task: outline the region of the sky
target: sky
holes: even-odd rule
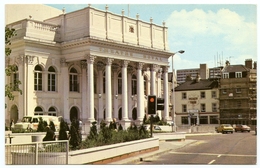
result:
[[[218,4],[212,4],[201,1],[190,1],[194,3],[184,4],[189,1],[182,0],[182,4],[172,3],[176,1],[166,1],[162,0],[158,5],[158,1],[153,1],[149,4],[142,4],[137,2],[131,3],[133,1],[123,1],[123,4],[119,1],[103,1],[103,3],[96,4],[96,1],[88,1],[87,4],[83,2],[75,4],[47,4],[53,7],[60,9],[64,7],[67,13],[86,7],[91,3],[91,6],[104,11],[107,3],[110,12],[121,15],[122,8],[125,10],[125,15],[135,19],[138,13],[141,21],[150,22],[150,18],[152,17],[155,24],[162,25],[162,22],[166,22],[166,27],[168,27],[168,41],[170,51],[174,53],[180,50],[186,51],[182,54],[177,53],[174,57],[174,69],[176,70],[180,69],[199,68],[199,64],[207,64],[209,68],[211,68],[224,65],[226,60],[229,60],[231,64],[244,64],[245,59],[252,59],[253,61],[257,61],[257,1],[245,1],[239,4],[234,1],[229,0]],[[169,58],[170,72],[172,69],[172,58]]]

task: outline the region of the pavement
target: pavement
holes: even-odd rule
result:
[[[159,137],[159,150],[143,154],[141,154],[131,157],[117,161],[109,163],[110,164],[114,165],[129,164],[147,159],[151,157],[157,156],[164,153],[169,151],[173,151],[186,146],[187,145],[197,142],[197,140],[189,140],[191,139],[179,140],[160,140],[160,133],[159,133],[155,135]],[[211,135],[218,135],[218,133],[188,133],[187,132],[186,137],[190,136],[194,136]],[[168,133],[171,134],[173,133]]]

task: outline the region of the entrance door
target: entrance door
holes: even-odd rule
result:
[[[16,105],[14,105],[11,107],[10,116],[10,123],[13,118],[14,122],[15,123],[16,123],[18,119],[18,109]]]
[[[72,123],[73,118],[74,119],[78,120],[79,118],[78,112],[78,108],[74,106],[74,107],[71,108],[70,113],[70,120]]]

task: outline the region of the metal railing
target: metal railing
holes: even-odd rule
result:
[[[35,142],[23,144],[6,144],[5,147],[5,164],[8,165],[46,165],[50,164],[53,165],[63,165],[68,164],[69,140],[63,140],[61,141],[57,141],[39,142]]]

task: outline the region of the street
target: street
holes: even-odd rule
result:
[[[246,133],[236,132],[238,133],[229,134],[209,135],[187,137],[186,139],[191,139],[196,141],[182,148],[175,150],[170,151],[163,154],[148,158],[144,159],[145,160],[139,162],[131,163],[129,164],[148,165],[165,165],[169,164],[188,165],[194,164],[209,165],[209,164],[214,165],[256,165],[257,156],[256,155],[257,151],[256,142],[256,136],[254,132]]]

